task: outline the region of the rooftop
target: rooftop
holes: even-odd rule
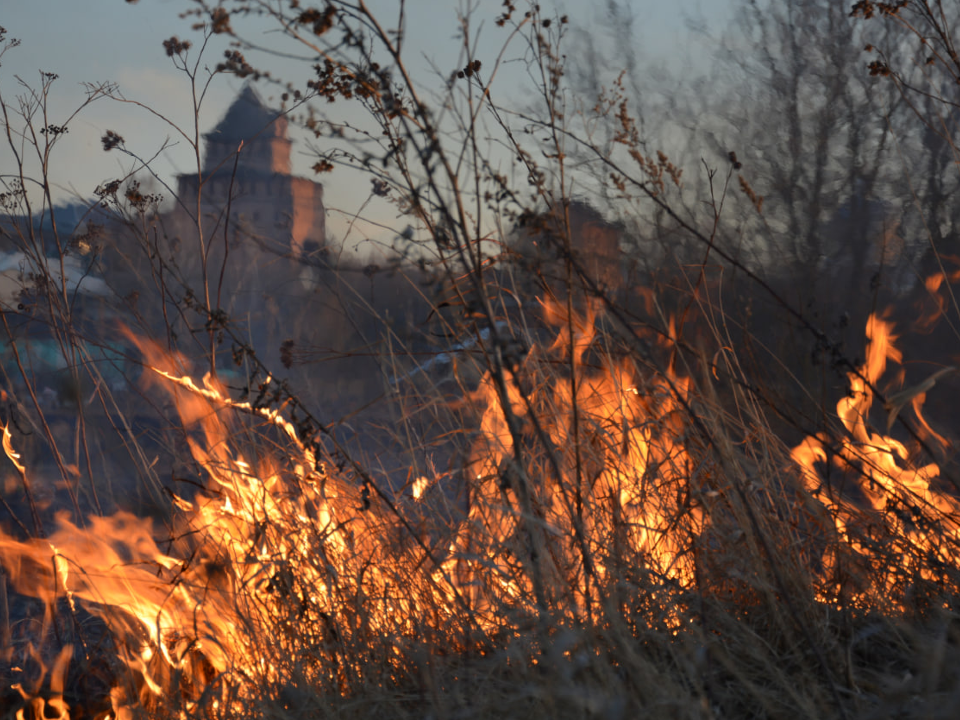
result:
[[[252,85],[247,83],[231,105],[224,116],[215,128],[205,136],[209,139],[219,141],[248,141],[259,134],[286,137],[286,123],[279,123],[265,132],[267,128],[282,116],[279,112],[266,107],[263,101]]]

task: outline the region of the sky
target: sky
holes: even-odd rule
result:
[[[0,92],[9,106],[25,91],[19,80],[38,88],[41,71],[58,74],[50,95],[49,123],[60,124],[86,99],[86,83],[115,82],[125,98],[144,104],[167,117],[169,124],[142,108],[105,99],[92,103],[70,122],[70,132],[61,138],[50,165],[56,202],[78,197],[89,199],[98,183],[127,174],[137,164],[131,158],[102,150],[101,137],[109,129],[123,136],[126,146],[142,158],[155,158],[150,164],[161,180],[174,188],[176,173],[195,171],[192,152],[172,124],[192,133],[193,114],[189,81],[165,55],[161,42],[174,35],[197,44],[201,34],[190,27],[196,19],[179,17],[195,5],[189,0],[141,0],[135,4],[118,0],[5,0],[0,24],[22,44],[7,51],[0,62]],[[630,0],[637,19],[637,40],[643,56],[657,62],[680,62],[690,58],[702,61],[705,56],[686,27],[686,20],[724,21],[734,0]],[[457,13],[466,6],[453,0],[407,0],[408,47],[420,76],[430,79],[429,61],[440,67],[456,67],[460,52]],[[348,221],[369,193],[369,180],[336,171],[323,177],[329,229],[340,239],[356,229]],[[240,78],[221,75],[213,82],[200,113],[201,133],[214,127],[244,83]],[[493,22],[502,9],[501,0],[472,0],[473,28],[481,31],[481,49],[489,46],[491,55],[502,33]],[[589,29],[603,12],[603,3],[559,2],[557,12],[570,14],[572,24]],[[309,60],[281,60],[250,54],[251,61],[261,62],[283,76],[306,80],[309,70]],[[241,26],[247,36],[259,43],[289,50],[273,29],[250,20]],[[293,172],[309,177],[314,160],[308,153],[303,136],[294,131]],[[370,7],[383,14],[385,24],[393,24],[397,0],[369,0]],[[203,58],[215,66],[226,47],[223,37],[215,35]],[[274,107],[280,104],[276,88],[260,87],[261,95]],[[5,174],[12,166],[9,148],[1,147],[0,164]]]

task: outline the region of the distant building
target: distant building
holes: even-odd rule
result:
[[[261,243],[262,248],[286,255],[301,256],[305,248],[317,250],[325,245],[325,214],[322,185],[309,179],[293,176],[290,163],[291,141],[288,137],[288,121],[284,116],[266,107],[252,85],[247,84],[216,127],[204,136],[206,143],[202,174],[203,185],[199,210],[206,223],[212,220],[222,225],[228,204],[235,233],[246,235]],[[200,178],[194,173],[178,176],[178,197],[187,210],[179,210],[180,215],[196,212]]]
[[[266,107],[254,88],[247,84],[206,138],[201,172],[177,176],[177,203],[170,211],[158,215],[149,202],[145,213],[132,207],[126,191],[136,185],[116,183],[114,192],[88,201],[42,209],[35,218],[0,211],[0,310],[7,318],[8,334],[0,329],[0,368],[14,381],[19,375],[17,349],[29,355],[28,367],[39,392],[60,396],[59,383],[75,380],[78,360],[56,332],[63,320],[86,340],[79,358],[95,360],[90,366],[109,387],[124,387],[123,371],[133,377],[139,369],[124,363],[133,352],[117,329],[134,320],[138,332],[159,338],[169,334],[183,337],[203,326],[202,308],[208,300],[237,334],[258,349],[259,358],[273,367],[281,367],[279,349],[286,336],[305,337],[317,322],[303,300],[310,290],[299,281],[304,271],[303,255],[320,251],[325,247],[325,213],[322,184],[291,175],[291,145],[286,117]],[[226,378],[234,371],[229,342],[220,347],[219,373]],[[172,312],[170,307],[195,308],[198,312]]]
[[[622,225],[607,221],[599,211],[586,202],[574,200],[566,208],[566,217],[563,207],[522,219],[510,245],[522,260],[522,265],[535,270],[547,280],[561,284],[565,278],[564,239],[569,229],[569,247],[574,261],[589,280],[603,290],[615,292],[622,284],[620,243],[624,232]]]

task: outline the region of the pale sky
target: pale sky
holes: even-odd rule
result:
[[[23,92],[16,76],[37,87],[41,70],[59,75],[52,92],[50,122],[59,125],[85,98],[83,82],[115,81],[124,95],[162,112],[173,122],[190,129],[192,121],[189,81],[166,58],[161,42],[174,35],[197,43],[201,33],[189,29],[194,19],[181,19],[178,14],[194,6],[189,0],[143,0],[133,4],[117,0],[4,0],[0,22],[9,36],[20,39],[21,45],[6,52],[0,67],[0,91],[9,105]],[[176,131],[142,109],[104,99],[92,105],[71,122],[70,132],[61,139],[51,167],[58,202],[77,195],[89,199],[98,183],[127,173],[133,161],[117,153],[103,153],[100,139],[108,128],[123,136],[128,148],[147,158],[160,151],[166,138],[177,143]],[[632,0],[642,56],[662,64],[698,55],[697,43],[684,28],[685,16],[723,21],[733,0]],[[459,56],[457,11],[464,6],[452,0],[407,0],[407,43],[425,81],[432,81],[425,57],[444,67],[455,67]],[[368,194],[369,183],[334,173],[318,178],[324,183],[327,208],[354,211]],[[219,76],[213,84],[200,117],[201,132],[214,127],[244,82],[237,77]],[[173,187],[176,173],[194,170],[190,150],[182,140],[153,161],[154,170]],[[491,53],[504,34],[492,22],[502,9],[502,0],[474,0],[474,32],[482,21],[482,38],[489,38]],[[605,2],[579,3],[568,1],[556,5],[583,27],[603,13]],[[284,75],[307,79],[309,62],[270,60],[268,66]],[[304,155],[305,145],[302,140],[294,145],[294,172],[309,177],[314,160]],[[263,44],[277,43],[277,35],[249,21],[247,36]],[[394,25],[396,0],[372,0],[369,5],[383,8],[385,25]],[[215,37],[204,58],[211,65],[218,63],[226,46],[221,37]],[[345,231],[344,215],[332,212],[327,224],[339,238]],[[271,106],[279,106],[276,89],[257,87]],[[6,142],[0,150],[0,165],[5,173],[12,170]]]

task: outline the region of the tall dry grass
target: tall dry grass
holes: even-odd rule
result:
[[[417,260],[388,269],[317,266],[332,287],[320,306],[338,317],[315,322],[317,304],[285,317],[294,342],[257,347],[251,330],[224,310],[232,290],[215,268],[182,262],[170,251],[157,199],[122,181],[104,187],[82,235],[66,236],[43,216],[56,217],[44,164],[40,207],[26,191],[27,162],[5,186],[6,242],[25,257],[24,294],[2,316],[16,373],[5,379],[5,423],[10,431],[0,608],[6,683],[4,717],[53,715],[61,698],[75,717],[698,717],[954,717],[957,704],[957,526],[949,442],[940,444],[907,412],[892,431],[882,402],[896,395],[790,302],[786,286],[740,261],[725,243],[722,221],[736,159],[710,199],[706,231],[675,209],[682,175],[664,154],[648,153],[622,95],[581,119],[569,118],[563,88],[565,19],[506,5],[501,25],[523,46],[538,87],[539,114],[510,113],[490,82],[501,66],[477,63],[464,17],[464,59],[447,88],[453,120],[436,118],[403,64],[400,43],[364,5],[285,13],[266,3],[245,3],[269,14],[295,39],[329,59],[308,88],[315,98],[358,97],[383,132],[384,170],[370,169],[424,235]],[[596,250],[624,227],[579,216],[565,150],[579,142],[606,168],[623,204],[660,213],[697,248],[695,256],[668,256],[635,287],[617,255]],[[783,332],[827,355],[844,386],[819,397],[800,380],[806,360],[776,351]],[[80,254],[114,286],[140,282],[139,294],[90,295],[69,281],[65,260]],[[53,338],[64,360],[62,393],[30,364],[32,337]],[[492,128],[521,163],[524,187],[497,172],[477,143]],[[873,437],[894,433],[909,451],[893,458],[898,472],[878,470]],[[358,386],[304,385],[333,355]],[[865,443],[836,404],[859,381],[860,421],[872,434]],[[614,151],[589,144],[580,130],[604,119],[615,129]],[[205,37],[232,33],[229,11],[206,7]],[[804,469],[793,449],[817,432],[823,459]],[[200,62],[180,40],[172,52],[193,84]],[[901,482],[934,461],[942,474],[925,485]],[[195,240],[203,257],[215,241],[197,212]],[[548,139],[528,146],[513,128],[522,119]],[[7,139],[27,129],[4,100]],[[749,212],[762,212],[758,191],[741,179]],[[44,158],[60,133],[46,134],[32,148]],[[407,302],[413,322],[397,322],[395,297]],[[341,48],[336,39],[358,35],[358,21],[370,38]],[[41,109],[53,87],[48,77],[34,97]],[[99,211],[109,211],[102,236],[91,235]],[[814,427],[805,413],[811,399],[821,417]],[[389,79],[373,52],[392,58]],[[332,348],[324,329],[350,340]],[[771,320],[758,328],[747,307]],[[108,381],[106,367],[131,383]]]

